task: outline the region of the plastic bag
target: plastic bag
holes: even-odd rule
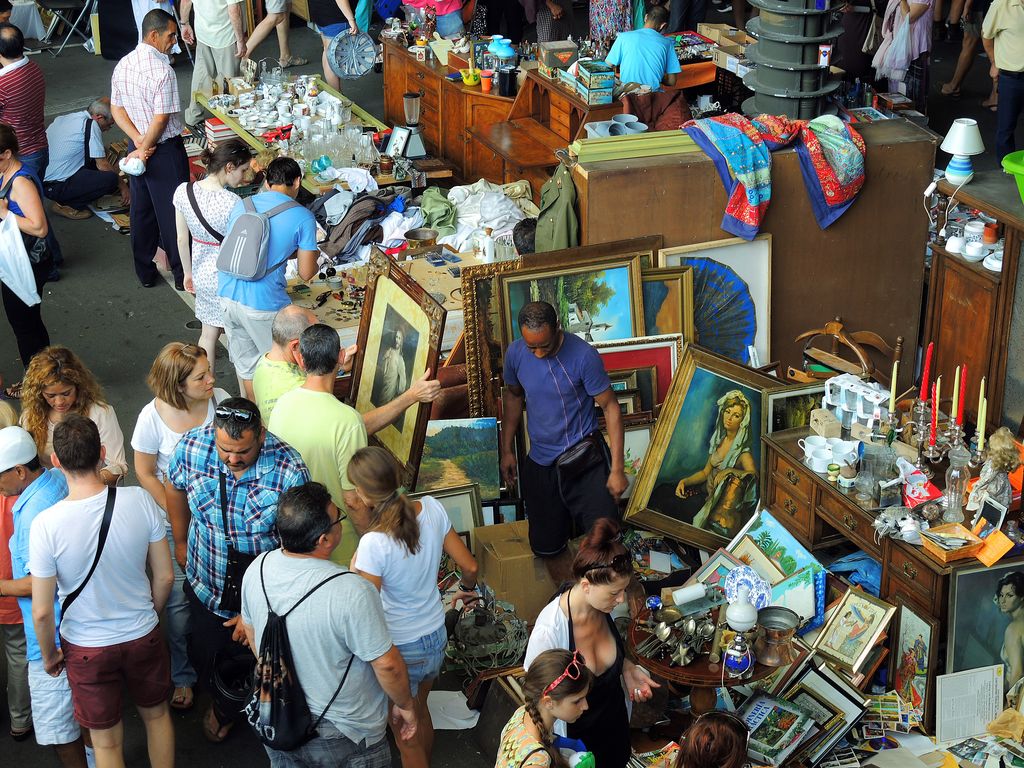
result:
[[[903,81],[911,61],[910,50],[910,22],[908,16],[904,16],[898,23],[893,37],[887,46],[884,40],[871,62],[876,71],[877,78],[887,78],[898,81]]]
[[[26,306],[33,306],[40,303],[41,299],[36,289],[33,270],[14,214],[8,214],[0,223],[0,282],[4,283]]]

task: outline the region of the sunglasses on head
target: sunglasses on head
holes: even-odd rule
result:
[[[244,423],[250,423],[254,418],[254,414],[247,410],[234,408],[223,406],[217,406],[215,409],[215,416],[220,419],[229,419]]]
[[[564,679],[578,680],[582,672],[582,666],[584,663],[584,659],[582,655],[578,650],[574,650],[572,657],[562,674],[558,677],[543,690],[542,697],[546,696],[560,685]]]
[[[606,563],[596,563],[588,567],[587,571],[608,568],[618,571],[625,571],[632,566],[632,556],[628,553],[623,553],[613,557],[611,561]]]

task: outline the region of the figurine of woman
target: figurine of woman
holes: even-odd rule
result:
[[[970,494],[966,510],[973,512],[981,508],[985,498],[990,498],[994,501],[1008,508],[1011,502],[1011,488],[1008,475],[1016,470],[1021,464],[1020,455],[1012,434],[1008,428],[1002,426],[992,434],[987,445],[987,459],[983,466],[978,480]]]

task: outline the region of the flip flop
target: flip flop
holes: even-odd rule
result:
[[[218,721],[211,705],[204,716],[202,725],[204,737],[211,743],[220,743],[226,740],[235,723],[222,724]]]
[[[305,66],[309,64],[308,60],[302,57],[292,55],[286,60],[279,60],[280,66],[285,69],[289,68]]]
[[[23,386],[23,382],[18,382],[4,389],[3,394],[7,399],[16,400],[20,400]]]
[[[188,686],[181,686],[175,688],[170,701],[170,706],[175,709],[181,711],[186,711],[191,709],[194,704],[194,698],[193,689]]]

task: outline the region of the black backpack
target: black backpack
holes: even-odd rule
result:
[[[301,684],[296,675],[286,624],[287,616],[316,591],[330,581],[352,572],[344,571],[331,575],[317,584],[306,593],[284,614],[278,615],[271,608],[263,577],[265,555],[260,561],[260,579],[268,610],[267,622],[261,636],[253,690],[245,710],[249,724],[253,727],[262,743],[274,749],[285,751],[296,749],[317,736],[317,728],[341,691],[350,670],[354,655],[350,657],[341,681],[324,710],[314,722],[310,713]]]

